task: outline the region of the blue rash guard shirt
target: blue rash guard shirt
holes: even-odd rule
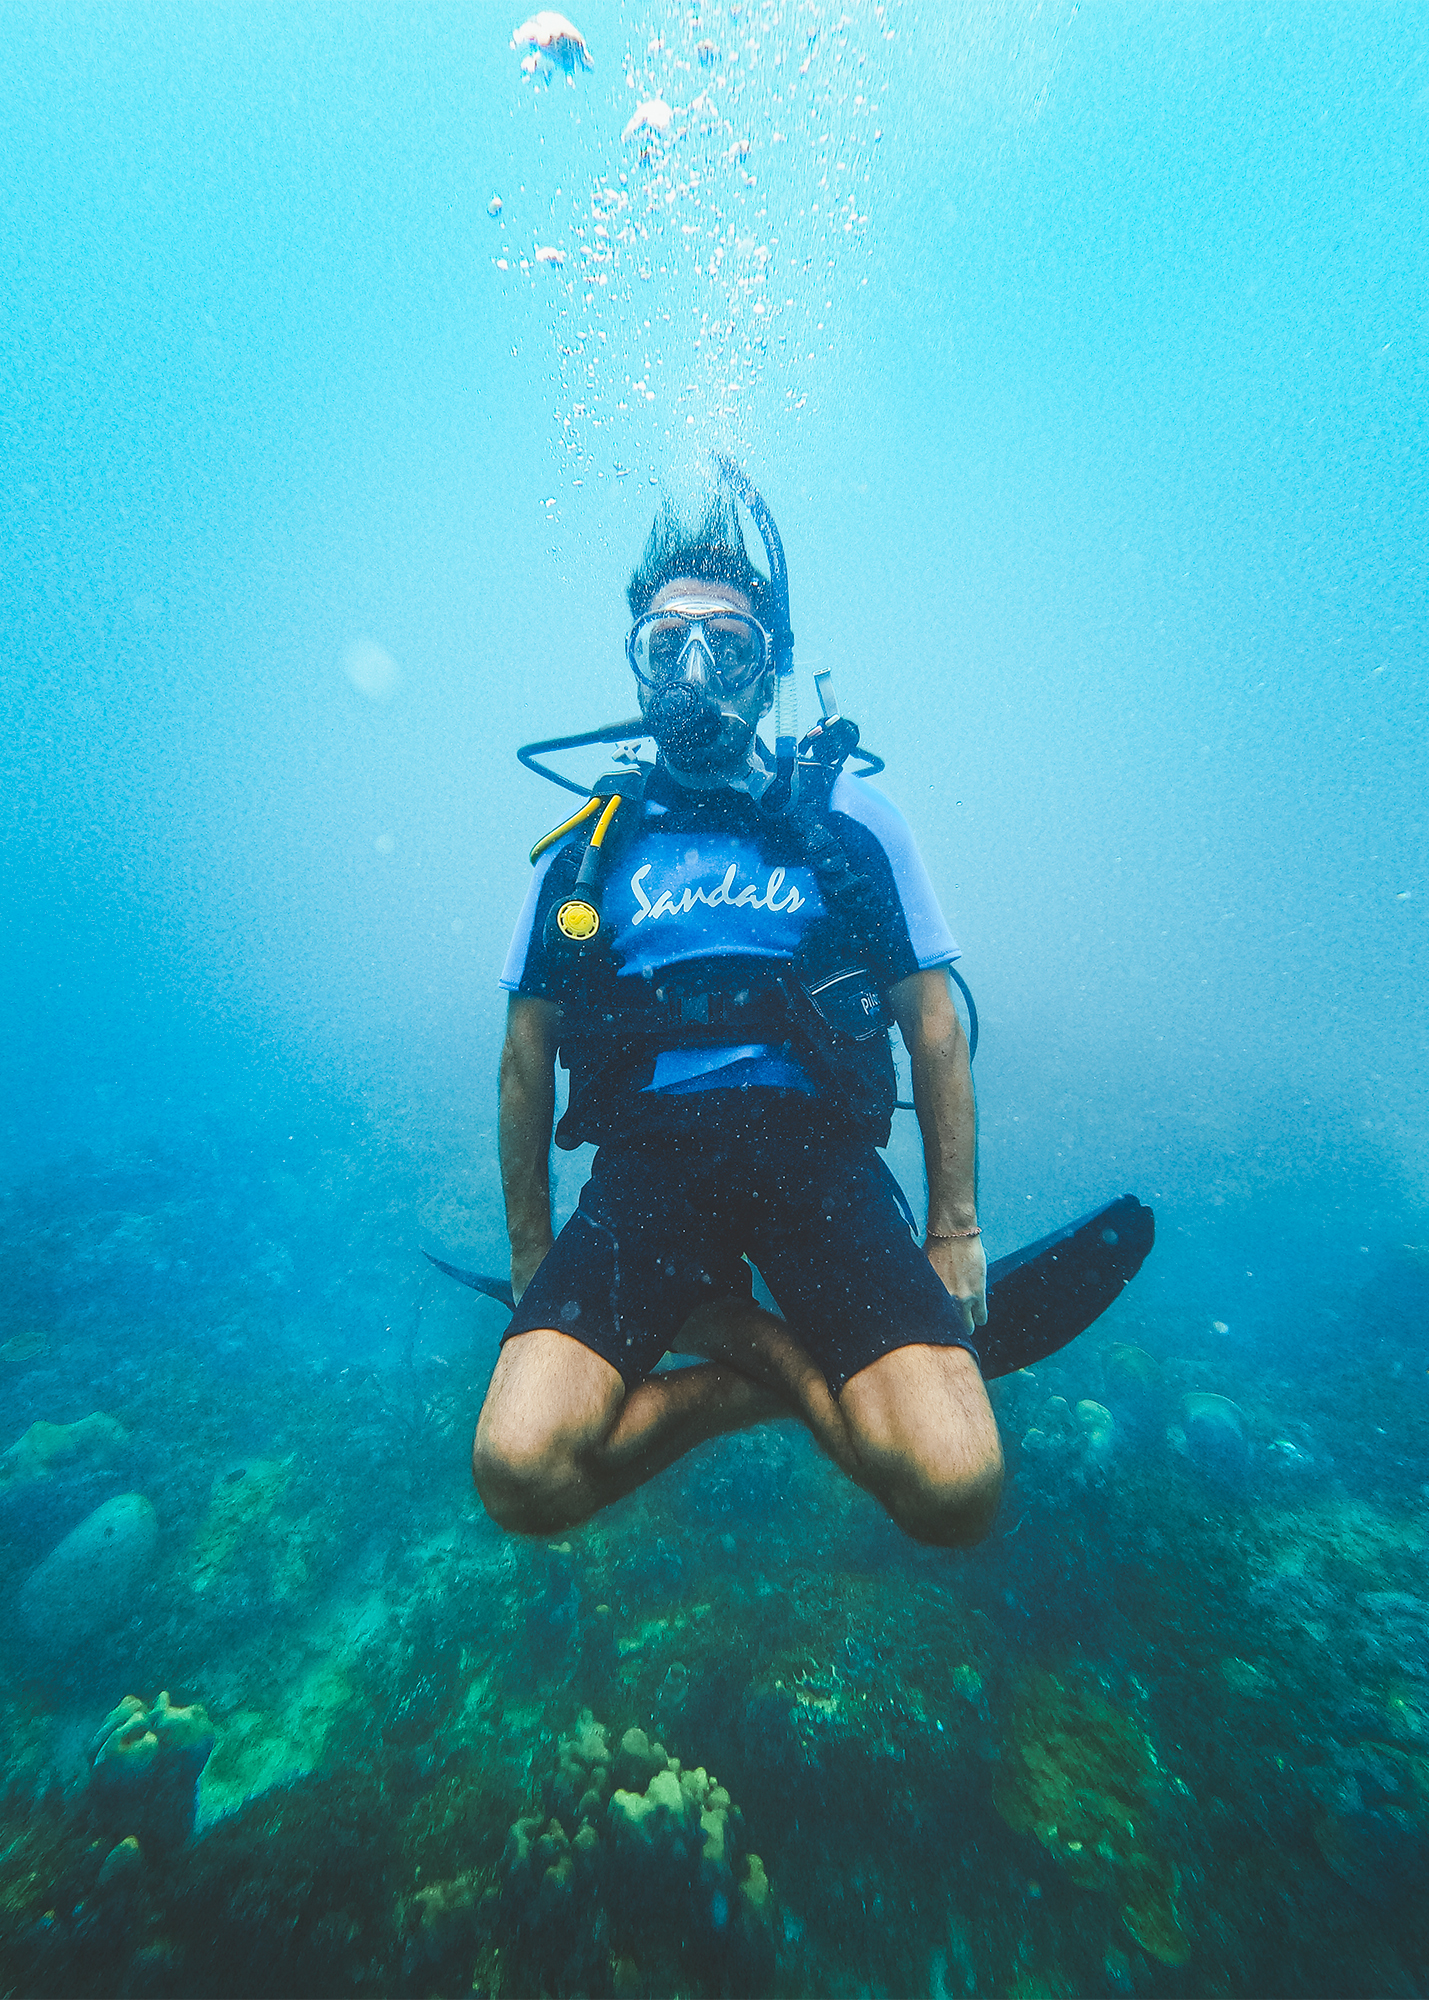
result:
[[[794,960],[809,928],[827,913],[811,867],[771,860],[755,825],[716,824],[708,830],[668,830],[669,800],[689,804],[658,771],[647,787],[637,828],[625,836],[605,876],[602,908],[618,970],[617,981],[654,982],[680,968],[736,960],[786,967]],[[881,943],[878,979],[884,989],[915,971],[950,964],[959,954],[910,833],[897,809],[864,781],[841,774],[831,788],[824,822],[874,895]],[[659,1050],[642,1093],[662,1097],[751,1088],[818,1096],[823,1087],[785,1045],[733,1040]],[[579,832],[546,853],[535,871],[499,982],[511,994],[561,1000],[565,969],[550,963],[544,942],[548,909],[565,887],[557,858],[583,836]]]

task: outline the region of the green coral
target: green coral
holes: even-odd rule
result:
[[[1032,1457],[1045,1457],[1063,1468],[1080,1484],[1103,1478],[1115,1447],[1115,1422],[1108,1408],[1092,1400],[1083,1398],[1072,1410],[1063,1397],[1055,1396],[1046,1400],[1035,1422],[1022,1436],[1021,1450]]]
[[[1171,1785],[1150,1741],[1126,1713],[1099,1695],[1035,1670],[1025,1679],[1014,1710],[1009,1739],[994,1788],[996,1808],[1013,1831],[1032,1833],[1081,1888],[1118,1895],[1127,1927],[1147,1952],[1168,1966],[1183,1964],[1190,1952],[1177,1907],[1179,1872],[1153,1830]]]
[[[127,1430],[117,1420],[103,1412],[95,1412],[68,1425],[36,1420],[0,1457],[0,1491],[52,1478],[55,1469],[81,1458],[102,1462],[129,1439]]]
[[[1420,1593],[1429,1538],[1423,1510],[1406,1505],[1391,1510],[1375,1507],[1349,1493],[1308,1500],[1294,1507],[1277,1506],[1258,1509],[1246,1519],[1241,1532],[1251,1586],[1261,1589],[1304,1577],[1323,1581],[1342,1594],[1391,1589]]]
[[[207,1591],[222,1577],[236,1569],[261,1576],[272,1599],[280,1602],[301,1590],[310,1577],[303,1522],[284,1504],[291,1478],[291,1460],[280,1462],[252,1458],[219,1474],[212,1484],[209,1505],[193,1544],[191,1582],[195,1592]]]
[[[194,1829],[197,1786],[218,1735],[201,1704],[174,1705],[165,1689],[151,1705],[133,1695],[126,1696],[105,1718],[90,1743],[93,1758],[87,1794],[101,1822],[123,1837],[136,1836],[144,1850],[178,1848]]]
[[[1142,1347],[1133,1343],[1119,1342],[1111,1345],[1104,1354],[1103,1366],[1106,1379],[1113,1387],[1125,1390],[1149,1391],[1156,1387],[1161,1373],[1160,1364]]]
[[[474,1881],[427,1887],[414,1931],[414,1949],[431,1962],[445,1958],[448,1938],[470,1914],[487,1936],[477,1964],[476,1990],[652,1993],[765,1990],[773,1969],[772,1891],[761,1858],[744,1850],[742,1816],[727,1792],[702,1766],[687,1770],[639,1727],[628,1729],[612,1751],[606,1729],[586,1710],[557,1747],[557,1767],[543,1787],[542,1810],[514,1821],[496,1884],[482,1894]]]
[[[1324,1809],[1317,1816],[1314,1827],[1316,1842],[1327,1865],[1366,1900],[1391,1905],[1402,1897],[1418,1898],[1429,1857],[1429,1757],[1379,1740],[1366,1739],[1352,1746],[1333,1749],[1330,1772],[1318,1774],[1313,1788],[1320,1793]]]
[[[18,1364],[42,1356],[48,1349],[48,1336],[39,1330],[26,1330],[0,1343],[0,1364]]]
[[[358,1706],[359,1698],[342,1664],[329,1660],[317,1660],[285,1692],[280,1704],[269,1711],[244,1705],[225,1717],[222,1739],[200,1782],[197,1819],[200,1830],[237,1811],[249,1800],[322,1768],[337,1726]]]

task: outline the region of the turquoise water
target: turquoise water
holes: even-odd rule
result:
[[[0,1993],[1414,1994],[1429,1984],[1423,1877],[1429,1854],[1429,1194],[1424,1011],[1427,15],[1372,5],[690,5],[577,13],[595,68],[533,81],[491,8],[12,9],[0,58],[0,366],[4,1079],[0,1107],[0,1687],[9,1768],[0,1809]],[[830,667],[930,865],[980,1005],[981,1215],[996,1256],[1130,1188],[1157,1209],[1158,1246],[1131,1290],[1079,1342],[997,1392],[1010,1476],[999,1524],[971,1554],[915,1549],[788,1424],[716,1444],[558,1543],[512,1541],[483,1517],[466,1460],[504,1316],[424,1263],[423,1246],[493,1271],[505,1255],[493,1143],[498,967],[555,794],[513,763],[518,741],[630,713],[623,590],[658,496],[716,448],[746,462],[783,530],[806,724],[815,668]],[[922,1167],[904,1127],[889,1156],[916,1201]],[[589,1163],[559,1164],[563,1216]]]

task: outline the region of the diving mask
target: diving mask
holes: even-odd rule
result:
[[[638,619],[627,640],[627,656],[640,684],[654,690],[685,680],[697,666],[703,679],[727,696],[742,692],[773,667],[773,636],[754,618],[716,598],[679,599]]]

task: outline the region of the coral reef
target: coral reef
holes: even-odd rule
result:
[[[292,1465],[253,1456],[220,1471],[212,1482],[208,1506],[193,1542],[191,1580],[194,1591],[207,1591],[237,1573],[248,1588],[260,1588],[277,1601],[297,1593],[308,1580],[307,1539],[301,1521],[282,1505],[292,1478]]]
[[[114,1625],[132,1609],[132,1594],[152,1563],[158,1543],[158,1521],[151,1503],[139,1493],[126,1493],[110,1499],[80,1522],[26,1579],[21,1594],[21,1610],[32,1639],[54,1649],[64,1648],[86,1633]]]
[[[1013,1716],[1007,1751],[994,1785],[994,1801],[1012,1830],[1032,1833],[1080,1887],[1117,1895],[1128,1930],[1151,1956],[1167,1965],[1182,1965],[1191,1951],[1178,1908],[1179,1870],[1158,1832],[1157,1811],[1172,1786],[1148,1738],[1127,1714],[1100,1695],[1036,1670],[1025,1677]]]
[[[994,1386],[1014,1473],[999,1523],[976,1551],[913,1547],[789,1425],[713,1443],[619,1506],[549,1542],[501,1536],[471,1497],[461,1430],[480,1401],[496,1349],[497,1308],[415,1274],[394,1227],[456,1184],[435,1153],[399,1184],[344,1113],[331,1141],[287,1116],[236,1170],[224,1149],[79,1166],[0,1204],[0,1251],[21,1282],[0,1371],[0,1435],[12,1450],[0,1587],[17,1612],[0,1635],[0,1715],[9,1783],[0,1797],[0,1909],[5,1991],[42,1994],[456,1993],[748,1993],[1411,1993],[1429,1986],[1429,1609],[1422,1277],[1396,1267],[1356,1309],[1367,1336],[1353,1371],[1335,1365],[1343,1327],[1303,1356],[1303,1314],[1281,1350],[1250,1296],[1223,1303],[1235,1340],[1207,1331],[1223,1294],[1158,1306],[1140,1286],[1070,1349]],[[132,1483],[142,1562],[126,1569],[126,1535],[89,1537],[104,1618],[82,1632],[55,1591],[36,1630],[25,1587],[88,1508]],[[1224,1488],[1193,1454],[1206,1383],[1235,1398],[1247,1472]],[[45,1415],[91,1410],[100,1384],[128,1439],[48,1460]],[[174,1694],[120,1705],[91,1758],[84,1747],[120,1687]]]
[[[1328,1866],[1364,1898],[1381,1905],[1420,1895],[1429,1866],[1429,1756],[1380,1741],[1367,1740],[1337,1751],[1330,1768],[1314,1782],[1323,1807],[1315,1822],[1315,1840]]]
[[[305,1776],[320,1767],[337,1723],[357,1705],[358,1695],[341,1663],[320,1658],[295,1677],[271,1710],[242,1705],[223,1715],[223,1735],[211,1760],[205,1765],[199,1789],[197,1824],[203,1830],[236,1811],[253,1798]]]
[[[1148,1349],[1129,1341],[1112,1342],[1101,1354],[1101,1393],[1113,1413],[1127,1443],[1148,1447],[1163,1434],[1166,1422],[1165,1401],[1165,1367]]]
[[[19,1365],[45,1354],[48,1348],[48,1338],[44,1333],[33,1329],[27,1329],[0,1342],[0,1365]]]
[[[101,1892],[125,1892],[132,1889],[142,1878],[144,1867],[143,1851],[136,1835],[128,1835],[117,1843],[106,1856],[96,1879],[97,1889]]]
[[[1181,1412],[1186,1454],[1206,1477],[1228,1484],[1242,1484],[1249,1469],[1250,1451],[1245,1432],[1245,1415],[1236,1404],[1226,1397],[1208,1392],[1191,1392],[1182,1399]]]
[[[128,1432],[117,1420],[99,1411],[65,1426],[37,1419],[0,1457],[0,1492],[50,1478],[57,1468],[78,1459],[103,1461],[128,1439]]]
[[[1115,1448],[1115,1422],[1107,1407],[1090,1399],[1080,1400],[1073,1411],[1062,1396],[1048,1398],[1035,1422],[1022,1437],[1022,1450],[1028,1454],[1052,1462],[1060,1472],[1080,1483],[1105,1478]]]
[[[425,1895],[418,1935],[443,1932],[469,1908],[484,1935],[476,1988],[562,1993],[723,1993],[765,1990],[773,1970],[772,1893],[761,1858],[744,1849],[742,1816],[727,1792],[703,1768],[685,1769],[641,1728],[630,1727],[612,1752],[606,1729],[584,1710],[573,1733],[560,1739],[556,1769],[546,1783],[541,1811],[513,1824],[497,1881],[477,1903],[473,1885],[451,1885]]]
[[[202,1705],[172,1706],[167,1691],[161,1691],[151,1706],[129,1695],[103,1720],[91,1743],[93,1758],[88,1787],[89,1798],[103,1826],[137,1841],[140,1850],[168,1849],[181,1845],[193,1830],[199,1780],[218,1737]]]
[[[1117,1342],[1110,1345],[1103,1354],[1103,1372],[1109,1389],[1126,1393],[1150,1393],[1158,1386],[1162,1371],[1159,1362],[1141,1346],[1127,1342]]]

